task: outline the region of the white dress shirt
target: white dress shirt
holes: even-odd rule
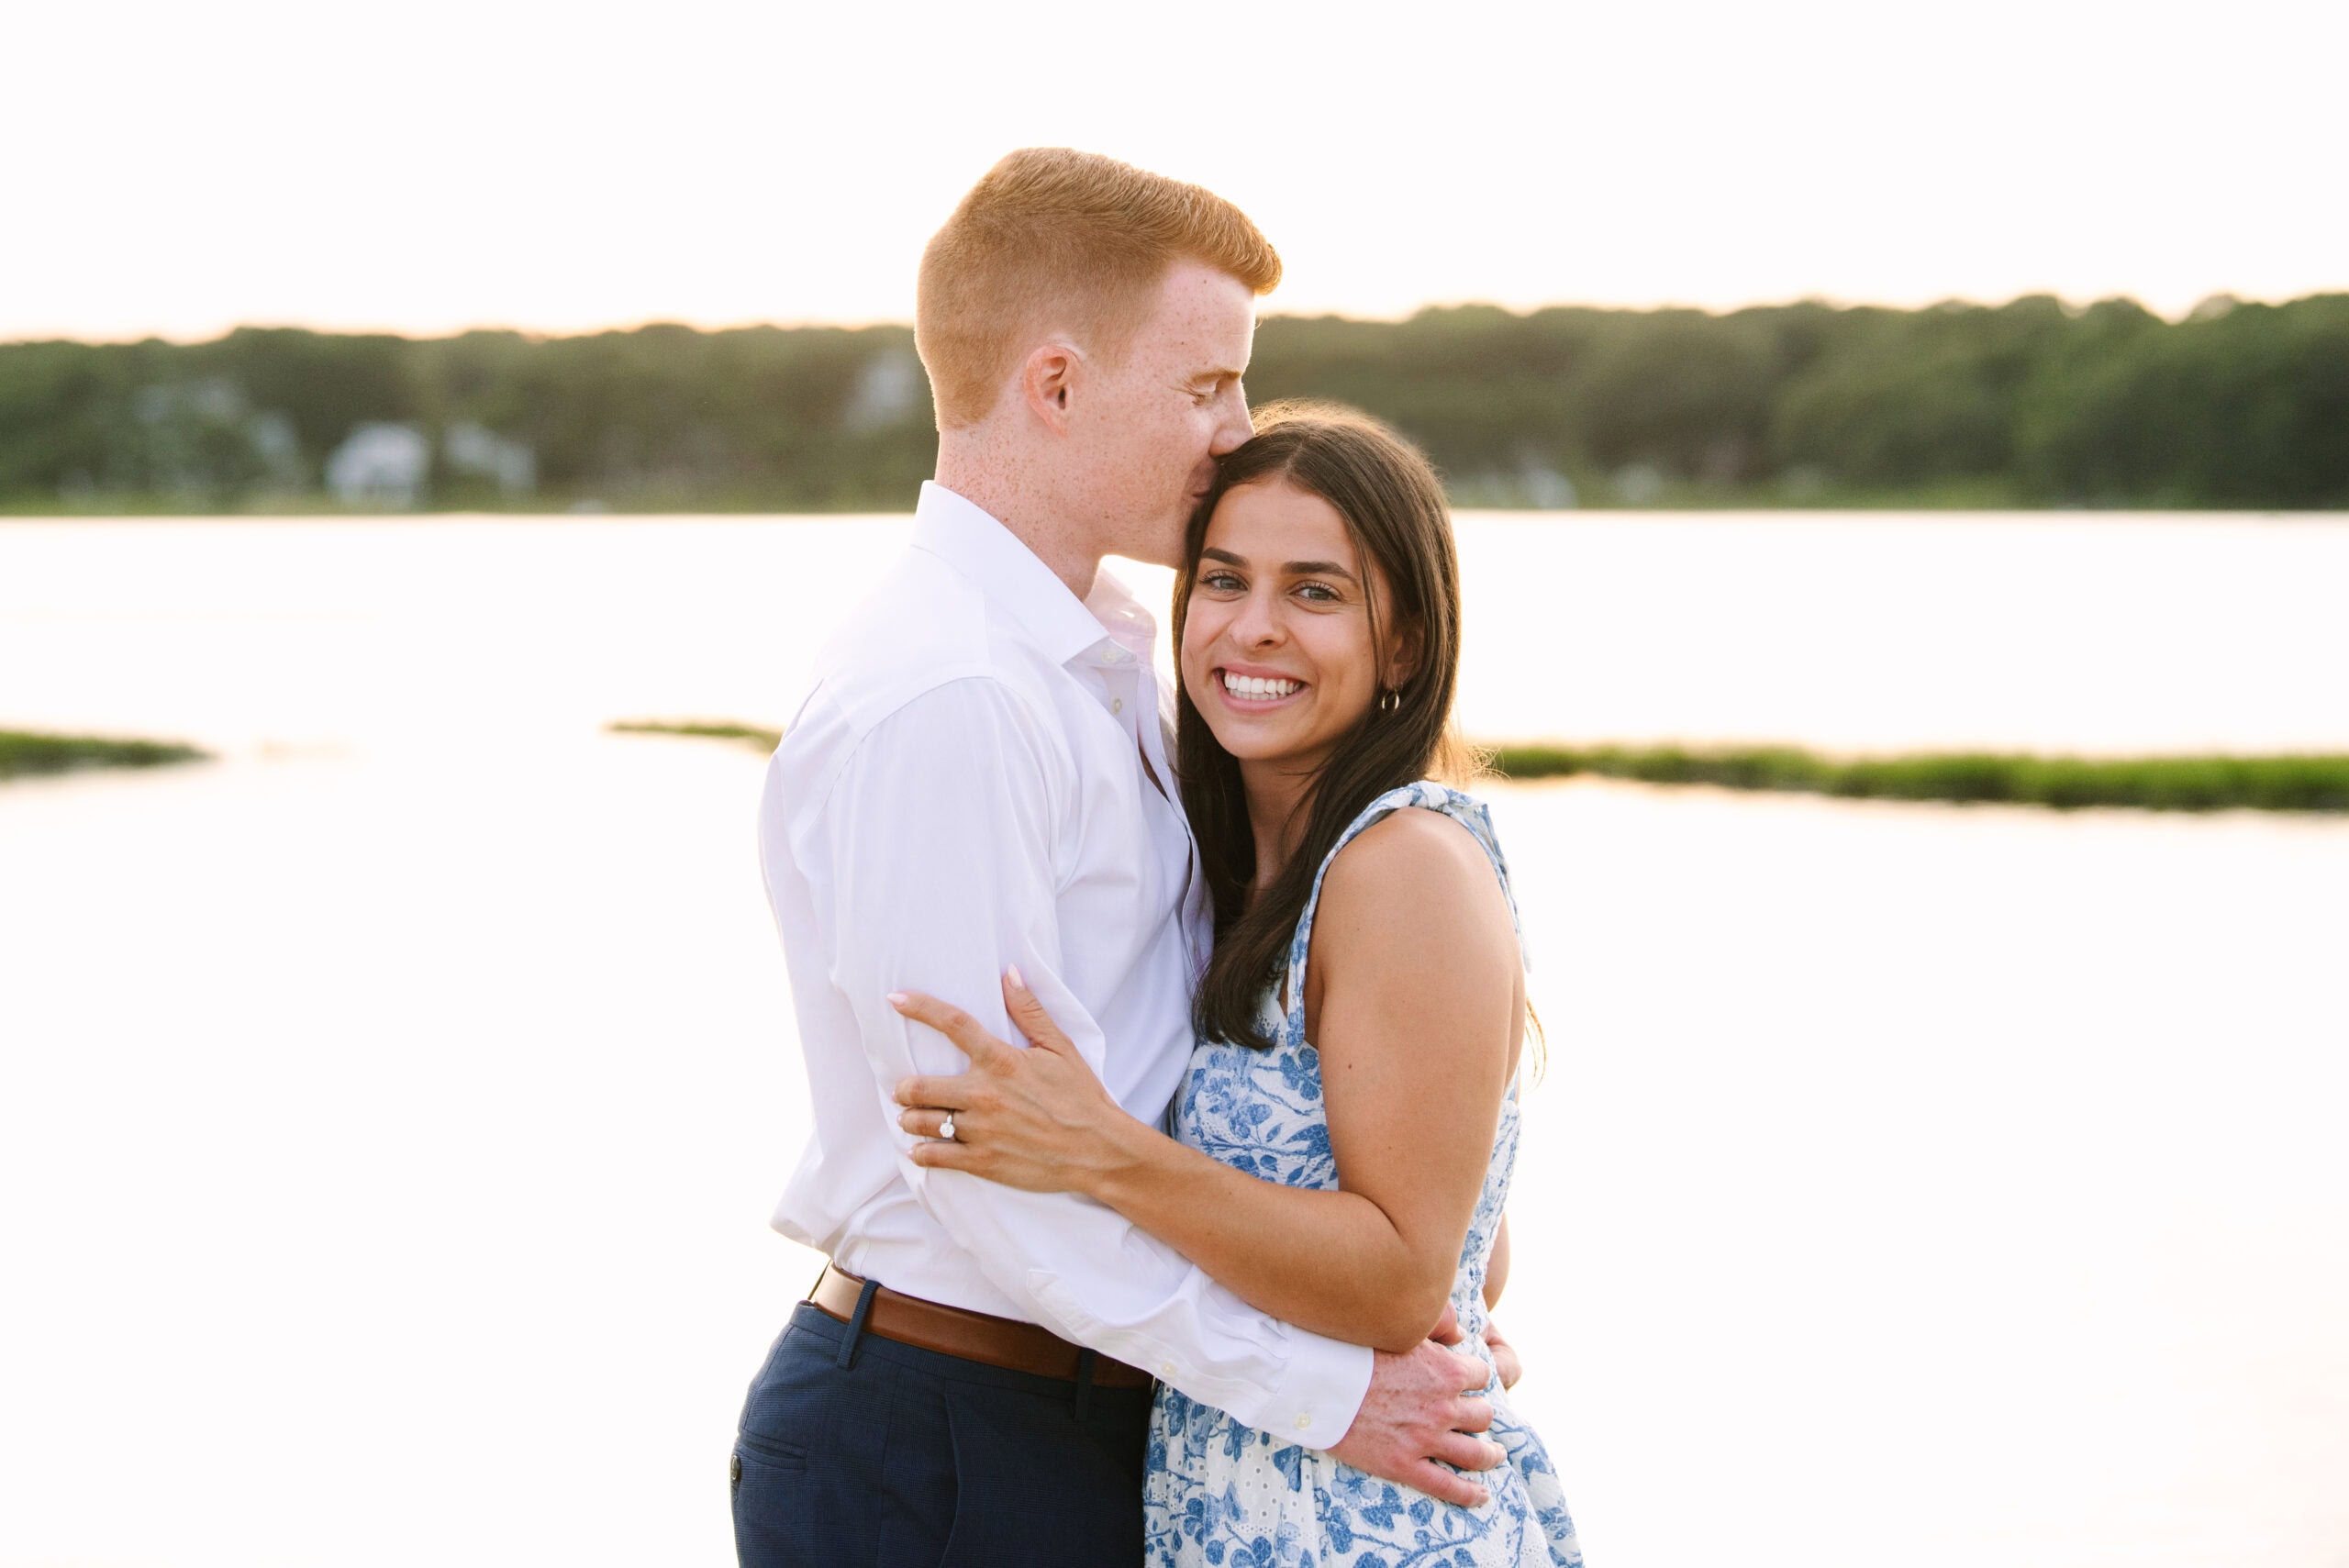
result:
[[[1171,781],[1150,616],[1106,570],[1083,602],[998,521],[952,492],[930,483],[922,489],[910,549],[831,639],[767,773],[760,818],[762,868],[785,950],[813,1104],[815,1132],[774,1218],[777,1230],[829,1254],[841,1268],[914,1296],[1031,1322],[1157,1375],[1189,1396],[1307,1448],[1334,1445],[1352,1424],[1371,1377],[1372,1352],[1268,1318],[1109,1208],[1080,1195],[1029,1193],[911,1163],[892,1092],[903,1076],[963,1073],[966,1059],[940,1034],[907,1022],[885,1000],[892,990],[922,990],[964,1008],[997,1037],[1018,1042],[1000,999],[999,975],[1013,963],[1122,1106],[1145,1122],[1161,1122],[1192,1052],[1190,991],[1212,933],[1186,818],[1151,778]]]

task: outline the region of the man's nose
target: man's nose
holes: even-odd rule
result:
[[[1219,458],[1235,450],[1253,435],[1241,383],[1236,380],[1220,401],[1221,418],[1210,445],[1211,455]]]

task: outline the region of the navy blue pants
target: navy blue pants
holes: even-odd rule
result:
[[[802,1302],[751,1385],[740,1422],[733,1462],[733,1516],[739,1561],[746,1568],[1135,1568],[1143,1562],[1141,1491],[1152,1393],[1150,1387],[1079,1391],[1076,1384],[995,1368],[861,1333]]]

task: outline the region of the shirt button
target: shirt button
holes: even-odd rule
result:
[[[1163,1361],[1159,1364],[1158,1371],[1161,1377],[1171,1380],[1175,1374],[1176,1371],[1176,1365],[1171,1361]]]
[[[1122,714],[1122,698],[1113,698],[1111,706],[1113,714]]]
[[[1296,1425],[1298,1429],[1302,1430],[1309,1429],[1312,1423],[1310,1414],[1301,1413],[1296,1418]]]

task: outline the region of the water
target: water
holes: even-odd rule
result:
[[[780,717],[791,673],[904,536],[897,521],[710,521],[0,525],[0,724],[189,737],[222,751],[214,766],[0,785],[0,1564],[726,1563],[725,1451],[741,1386],[814,1262],[763,1228],[805,1127],[784,985],[751,855],[758,756],[719,745],[599,734],[615,717]],[[1620,1568],[1906,1563],[2337,1568],[2349,1563],[2348,1010],[2341,997],[2349,822],[1943,808],[1569,784],[1493,792],[1523,895],[1552,1064],[1531,1105],[1507,1323],[1533,1366],[1520,1398],[1559,1454],[1593,1561]],[[1834,748],[1983,744],[2077,750],[2349,748],[2349,670],[2335,608],[2349,590],[2349,524],[2343,521],[1487,517],[1463,522],[1473,640],[1462,707],[1478,735],[1793,740]]]

